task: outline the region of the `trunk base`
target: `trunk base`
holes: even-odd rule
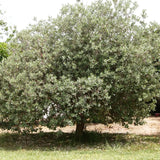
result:
[[[76,126],[76,138],[77,140],[81,140],[82,135],[83,137],[84,125],[85,127],[84,123],[77,123]]]

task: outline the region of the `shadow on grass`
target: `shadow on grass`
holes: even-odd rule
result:
[[[10,133],[6,133],[0,134],[0,149],[7,150],[16,150],[20,149],[33,150],[72,150],[90,148],[97,148],[102,149],[106,147],[107,146],[112,147],[110,148],[117,146],[122,146],[134,144],[144,144],[152,142],[153,143],[159,143],[160,141],[160,137],[158,136],[140,136],[128,134],[115,134],[105,133],[89,132],[85,132],[80,141],[79,140],[77,141],[74,133],[52,132],[48,133],[40,133],[23,135]]]

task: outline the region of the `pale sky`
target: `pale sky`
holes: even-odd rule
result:
[[[33,18],[36,17],[37,17],[38,20],[43,19],[47,19],[48,16],[56,17],[56,16],[59,12],[59,11],[62,6],[62,4],[70,3],[72,4],[76,2],[76,0],[0,0],[0,10],[5,11],[5,18],[9,25],[16,25],[18,30],[25,29],[29,24],[33,22]],[[139,5],[139,10],[146,9],[147,11],[148,16],[148,20],[160,22],[160,0],[134,0],[132,1],[137,1]],[[92,1],[95,1],[93,0],[80,0],[83,2],[88,4]]]

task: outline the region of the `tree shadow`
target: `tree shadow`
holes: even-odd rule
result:
[[[21,149],[32,150],[63,150],[74,150],[88,148],[97,148],[103,149],[107,146],[109,147],[122,146],[139,143],[145,143],[150,142],[159,143],[160,139],[160,137],[158,136],[138,136],[130,134],[112,134],[108,133],[88,132],[84,132],[83,136],[79,139],[77,140],[75,135],[76,134],[72,133],[54,132],[51,132],[47,133],[38,133],[23,135],[12,133],[8,133],[0,134],[0,149],[5,150],[17,150]]]

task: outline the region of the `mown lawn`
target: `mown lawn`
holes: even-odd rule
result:
[[[10,134],[0,134],[0,160],[160,160],[160,136],[140,136],[125,134],[102,134],[94,132],[86,132],[80,141],[76,141],[74,134],[68,134],[59,132],[57,133],[43,133],[26,135]]]

